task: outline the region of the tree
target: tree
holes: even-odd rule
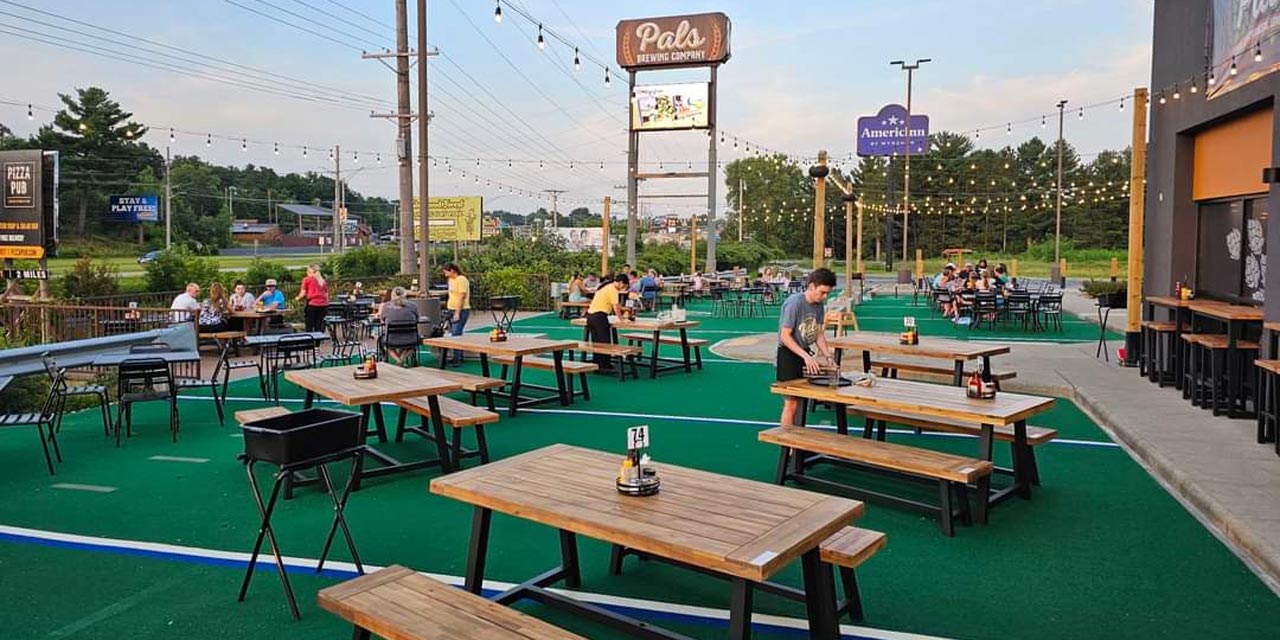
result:
[[[83,236],[88,225],[88,212],[91,206],[102,206],[108,190],[130,186],[129,181],[145,166],[151,165],[158,173],[162,164],[158,153],[138,141],[148,128],[131,120],[133,114],[125,111],[100,87],[75,89],[75,95],[58,94],[64,106],[55,116],[52,124],[41,127],[33,140],[38,147],[61,151],[61,168],[64,192],[76,207],[74,232]]]

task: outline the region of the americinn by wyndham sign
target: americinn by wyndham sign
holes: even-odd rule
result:
[[[922,155],[927,152],[929,141],[929,118],[924,115],[912,114],[909,137],[907,123],[907,111],[902,105],[890,104],[881,109],[877,115],[858,118],[857,124],[857,152],[859,156],[881,156],[904,155],[910,138],[910,155]]]

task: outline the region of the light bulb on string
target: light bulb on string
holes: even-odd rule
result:
[[[247,141],[246,139],[242,139],[242,152],[247,150]]]
[[[1007,123],[1006,132],[1007,135],[1011,135],[1012,133],[1011,123]]]
[[[603,172],[605,168],[603,162],[600,162],[599,166],[599,170],[602,172]]]
[[[1215,70],[1211,69],[1208,73],[1208,81],[1207,79],[1208,86],[1216,86],[1216,75]]]
[[[170,144],[174,144],[175,142],[175,134],[173,129],[170,129],[169,134],[169,140]]]
[[[273,151],[274,155],[279,155],[279,147],[278,143],[273,143]]]
[[[305,159],[308,155],[308,149],[305,145],[303,148],[303,152],[302,154]]]
[[[32,104],[28,104],[28,108],[27,117],[29,121],[33,120],[34,117],[33,112],[33,108]]]
[[[496,4],[495,8],[494,17],[495,22],[500,24],[503,17],[501,7],[500,0]]]
[[[382,164],[381,162],[380,153],[379,153],[375,155],[376,163],[380,165]]]
[[[1176,84],[1175,85],[1173,91],[1172,96],[1174,100],[1180,100],[1181,96],[1180,90]]]
[[[574,65],[575,71],[581,71],[581,63],[579,55],[579,49],[575,46],[574,53]]]
[[[1229,75],[1235,77],[1238,73],[1238,69],[1235,57],[1233,55],[1231,66],[1229,71]]]
[[[1046,129],[1047,123],[1046,116],[1042,115],[1041,127]]]
[[[545,40],[543,36],[543,28],[541,24],[539,24],[538,29],[538,33],[536,41],[536,44],[539,50],[545,50],[546,45]]]
[[[332,148],[330,148],[328,154],[328,160],[332,162],[334,158],[334,154]]]
[[[359,159],[358,152],[353,152],[353,162],[355,163],[359,163]]]
[[[1190,93],[1194,94],[1198,94],[1198,86],[1193,76],[1189,81],[1189,89]]]
[[[1263,56],[1260,41],[1258,41],[1255,48],[1254,57],[1255,62],[1262,62]]]
[[[1084,115],[1083,106],[1079,110],[1078,114],[1078,118],[1083,121]]]
[[[1124,98],[1121,98],[1119,102],[1119,109],[1120,111],[1124,111],[1125,106],[1124,105]]]
[[[480,167],[480,160],[478,157],[476,160],[476,167]]]
[[[611,86],[611,80],[609,71],[609,67],[605,67],[605,73],[604,84],[607,88]]]
[[[206,148],[211,147],[211,134],[207,134],[206,141]]]

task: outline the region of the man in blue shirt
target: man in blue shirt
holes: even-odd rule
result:
[[[277,281],[274,279],[268,279],[265,283],[265,291],[258,297],[258,302],[262,304],[262,311],[279,311],[283,312],[286,308],[286,300],[284,295],[277,287]],[[271,324],[276,325],[283,324],[283,316],[281,314],[271,318]]]

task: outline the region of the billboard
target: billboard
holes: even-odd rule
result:
[[[631,103],[631,130],[644,131],[695,129],[706,129],[709,125],[708,85],[704,83],[640,86],[635,87]]]
[[[159,207],[158,196],[150,195],[142,196],[109,196],[109,210],[111,219],[122,222],[159,222]]]
[[[603,229],[599,227],[593,228],[556,228],[550,230],[563,239],[568,250],[573,251],[591,250],[599,252],[603,250],[604,242]]]
[[[1277,68],[1277,57],[1280,53],[1280,42],[1274,36],[1274,28],[1280,24],[1280,4],[1273,2],[1260,2],[1253,0],[1213,0],[1213,36],[1212,59],[1217,65],[1214,70],[1216,83],[1206,88],[1207,97],[1212,98],[1221,95],[1270,73]],[[1237,71],[1234,75],[1230,72],[1232,63],[1236,65]],[[1261,52],[1261,62],[1256,59]]]
[[[882,156],[903,155],[907,152],[908,128],[906,124],[907,114],[905,107],[895,104],[889,104],[884,107],[874,116],[860,117],[857,122],[856,134],[857,138],[857,152],[859,156]],[[910,155],[922,155],[927,152],[929,144],[929,120],[927,115],[912,114],[910,118]]]
[[[45,193],[43,152],[39,150],[0,152],[0,243],[0,259],[38,259],[45,256]]]
[[[723,12],[702,14],[627,20],[619,21],[616,30],[616,57],[619,65],[627,70],[654,67],[707,66],[726,62],[730,56],[729,48],[730,20]]]
[[[433,197],[428,199],[428,223],[430,240],[434,242],[471,241],[480,241],[482,234],[482,211],[483,199],[479,196],[461,196],[457,197]],[[414,230],[415,240],[420,240],[420,199],[414,197]]]

